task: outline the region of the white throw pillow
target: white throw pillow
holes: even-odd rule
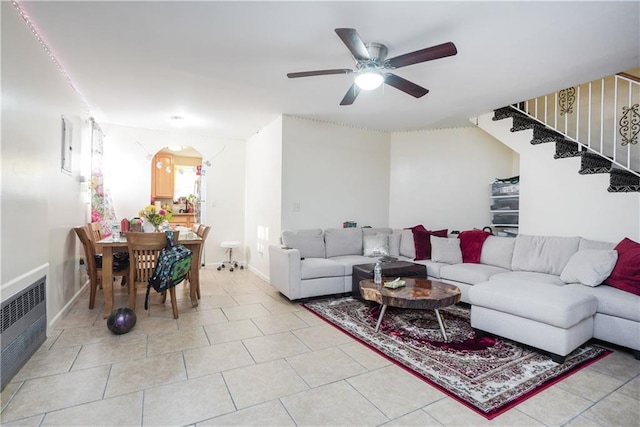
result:
[[[572,256],[562,272],[560,277],[563,282],[568,283],[579,283],[593,287],[598,286],[608,278],[616,264],[618,256],[618,252],[613,250],[584,249],[577,252]]]
[[[401,233],[394,233],[390,234],[382,233],[378,233],[378,235],[385,234],[388,236],[389,240],[389,255],[393,257],[399,257],[400,255],[400,247],[401,237],[402,237]]]
[[[389,234],[379,234],[377,235],[371,235],[363,237],[363,255],[370,257],[378,257],[385,256],[389,255]]]
[[[416,256],[414,239],[413,235],[413,231],[410,229],[402,229],[401,232],[400,255],[409,258],[413,260]]]
[[[430,237],[431,245],[431,261],[450,264],[458,264],[463,262],[459,238],[448,238],[431,235]]]

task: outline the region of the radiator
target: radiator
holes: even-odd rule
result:
[[[1,371],[1,383],[2,389],[30,358],[46,339],[46,294],[45,290],[46,275],[17,294],[1,303],[0,308]]]

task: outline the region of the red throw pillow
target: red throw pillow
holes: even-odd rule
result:
[[[431,231],[426,229],[423,225],[418,225],[410,228],[413,233],[416,256],[414,260],[422,260],[431,259],[431,249],[430,236],[433,235],[439,237],[448,237],[448,229]]]
[[[624,238],[621,242],[618,243],[614,249],[618,252],[618,258],[615,266],[610,276],[606,279],[605,283],[611,286],[636,295],[640,295],[640,244],[628,238]]]
[[[462,231],[459,235],[461,251],[462,253],[463,263],[480,263],[482,247],[484,242],[491,234],[491,233],[482,230],[474,229],[472,230]]]

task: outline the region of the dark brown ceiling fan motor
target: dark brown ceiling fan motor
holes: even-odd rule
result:
[[[366,74],[378,80],[378,85],[383,82],[416,98],[420,98],[429,92],[427,89],[387,71],[419,63],[455,55],[457,54],[456,46],[451,42],[441,44],[387,59],[387,47],[379,43],[364,43],[354,28],[338,28],[334,30],[351,53],[356,63],[356,69],[333,69],[288,73],[288,78],[293,78],[339,74],[349,74],[354,73],[358,74],[357,79]],[[360,85],[354,81],[339,105],[352,105],[361,89]]]

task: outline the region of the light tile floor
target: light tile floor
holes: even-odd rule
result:
[[[100,292],[95,310],[88,310],[88,295],[83,295],[40,349],[2,391],[2,426],[94,426],[204,426],[237,425],[290,426],[301,425],[324,426],[440,426],[487,425],[518,426],[640,426],[640,363],[629,352],[616,349],[613,354],[526,401],[490,422],[342,333],[279,294],[276,290],[248,270],[219,271],[211,266],[201,271],[202,298],[199,308],[191,308],[186,286],[178,286],[180,319],[173,320],[169,301],[161,306],[158,295],[153,292],[150,312],[143,310],[143,292],[138,297],[138,323],[128,335],[111,335],[101,314],[104,306]],[[116,293],[116,307],[126,305],[126,295],[121,288]]]

